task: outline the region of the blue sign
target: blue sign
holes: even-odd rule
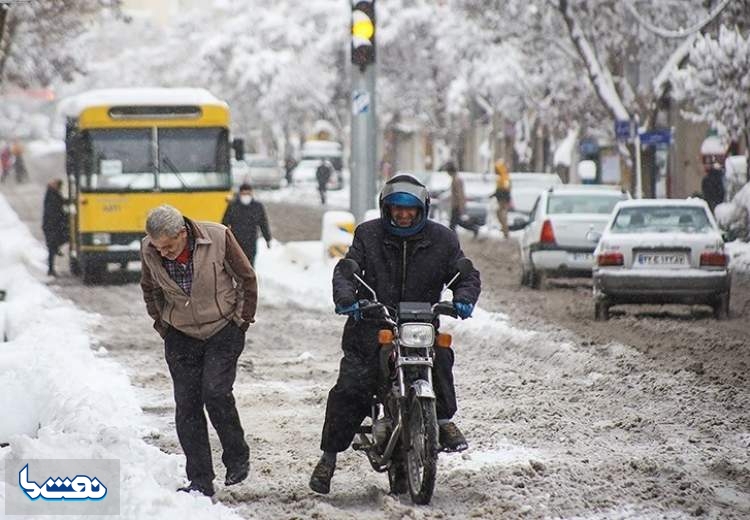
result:
[[[661,145],[670,145],[672,141],[672,134],[670,129],[655,129],[655,130],[644,132],[639,135],[642,146]]]
[[[615,120],[615,133],[616,139],[621,140],[627,140],[633,137],[633,133],[632,130],[634,126],[630,120]]]

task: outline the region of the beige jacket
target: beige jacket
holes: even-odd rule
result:
[[[163,338],[170,325],[193,338],[207,339],[223,328],[231,320],[240,326],[245,322],[253,323],[257,305],[257,281],[255,273],[232,233],[224,225],[207,222],[195,222],[185,218],[186,222],[191,228],[195,242],[193,254],[193,276],[191,294],[187,295],[169,275],[162,263],[162,258],[147,236],[143,239],[141,249],[142,269],[141,286],[148,313],[154,320],[154,327]]]
[[[451,207],[456,209],[459,213],[463,213],[465,210],[466,200],[463,180],[462,180],[457,172],[452,176],[451,185]]]

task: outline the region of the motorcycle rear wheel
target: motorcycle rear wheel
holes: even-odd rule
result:
[[[436,477],[438,449],[438,430],[435,405],[435,399],[423,398],[412,395],[408,402],[407,429],[408,439],[405,452],[407,476],[410,494],[413,502],[417,504],[424,505],[430,502],[434,489]]]

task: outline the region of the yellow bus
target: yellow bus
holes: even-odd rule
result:
[[[204,89],[181,88],[131,88],[88,91],[67,99],[61,104],[60,111],[66,119],[66,168],[70,206],[70,266],[73,273],[81,276],[87,284],[101,279],[109,263],[124,265],[139,258],[140,242],[143,236],[146,216],[150,209],[161,204],[172,204],[192,219],[220,222],[231,190],[230,152],[233,148],[237,159],[242,159],[243,143],[239,139],[229,142],[229,106]]]

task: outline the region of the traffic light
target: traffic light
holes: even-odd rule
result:
[[[367,65],[375,62],[375,0],[352,0],[352,13],[351,30],[352,34],[351,47],[351,55],[352,63],[360,66],[363,70]]]

